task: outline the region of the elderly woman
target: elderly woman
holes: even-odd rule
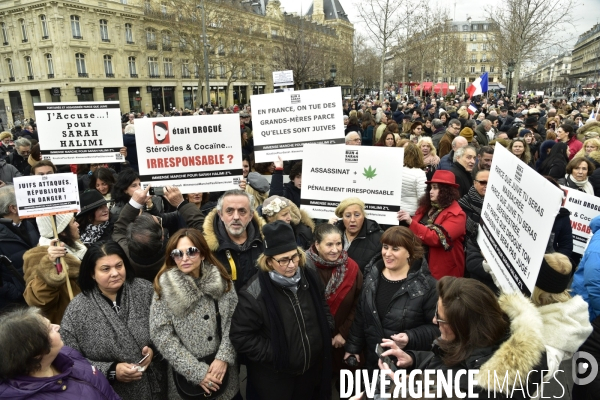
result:
[[[588,177],[591,176],[595,169],[595,167],[592,161],[585,157],[574,157],[567,165],[566,170],[566,174],[564,177],[557,180],[559,184],[567,187],[593,195],[594,195],[594,189],[592,185],[588,180]]]
[[[308,249],[313,243],[313,233],[315,226],[313,221],[307,213],[303,210],[298,209],[292,201],[286,198],[278,196],[271,196],[264,201],[261,211],[266,224],[279,220],[283,221],[289,224],[293,227],[296,238],[297,245],[304,250]]]
[[[404,164],[402,170],[401,210],[407,211],[412,216],[416,213],[419,200],[425,192],[427,179],[424,169],[425,166],[422,153],[414,143],[408,143],[404,149]]]
[[[154,292],[151,282],[141,279],[134,279],[134,272],[126,255],[121,247],[113,240],[104,243],[93,245],[89,248],[81,264],[78,283],[82,292],[71,301],[64,315],[62,322],[63,340],[66,345],[77,350],[93,364],[110,381],[115,392],[124,399],[163,399],[166,394],[166,363],[157,356],[150,338],[149,320],[151,303]]]
[[[37,223],[40,234],[39,246],[28,250],[23,257],[23,268],[26,285],[24,297],[28,305],[39,307],[52,323],[60,323],[65,310],[71,299],[68,291],[67,282],[68,278],[74,296],[81,293],[77,282],[81,260],[86,253],[87,249],[79,239],[79,232],[78,225],[72,214],[60,214],[55,216],[58,234],[61,245],[57,245],[59,241],[54,238],[50,217],[37,217]],[[64,259],[64,264],[56,264],[58,258]]]
[[[438,170],[430,181],[426,182],[428,186],[426,191],[419,201],[419,207],[414,217],[404,210],[398,211],[398,220],[406,222],[414,233],[427,247],[427,259],[432,276],[437,279],[447,275],[460,277],[464,275],[465,258],[463,248],[463,244],[466,231],[466,216],[458,203],[459,193],[454,174],[450,171]]]
[[[261,399],[328,399],[331,392],[331,348],[333,323],[320,279],[312,269],[304,268],[306,264],[305,254],[297,246],[292,227],[281,220],[263,226],[264,252],[257,261],[259,272],[253,276],[239,294],[239,302],[232,320],[230,338],[237,352],[247,359],[248,384]]]
[[[334,380],[339,379],[339,370],[349,368],[343,364],[344,355],[344,345],[349,335],[350,328],[353,322],[363,283],[363,276],[356,262],[349,257],[342,247],[341,231],[335,226],[330,224],[320,224],[315,231],[315,241],[306,253],[307,266],[316,271],[325,286],[325,298],[335,322],[332,341],[333,351],[333,374]]]
[[[444,374],[449,371],[453,377],[462,373],[465,378],[457,380],[460,390],[464,392],[472,389],[466,376],[468,370],[479,370],[479,376],[520,377],[515,379],[510,378],[507,386],[494,379],[478,379],[474,389],[475,396],[488,397],[486,393],[494,393],[503,399],[502,391],[511,392],[535,393],[541,380],[542,362],[545,350],[543,337],[544,323],[539,313],[531,302],[520,293],[504,294],[498,299],[490,289],[480,282],[466,278],[444,277],[437,284],[438,299],[433,322],[439,326],[441,336],[434,342],[432,351],[402,351],[393,340],[385,339],[382,347],[391,349],[384,352],[382,356],[394,356],[397,360],[397,367],[410,369],[435,370]],[[380,369],[390,369],[385,363],[380,362]],[[521,381],[526,387],[520,388]]]
[[[596,151],[600,150],[600,139],[596,138],[591,138],[584,141],[582,149],[575,155],[575,157],[588,156],[594,151]]]
[[[6,131],[0,133],[0,159],[3,159],[7,157],[14,151],[14,144],[10,144],[13,142],[13,137],[11,133]]]
[[[96,369],[77,351],[64,345],[59,332],[60,326],[52,323],[41,315],[37,308],[26,308],[10,312],[0,317],[0,386],[0,398],[13,399],[58,399],[115,400],[121,399],[113,390],[104,375],[96,373]]]
[[[150,310],[150,336],[157,349],[169,363],[168,384],[169,399],[179,399],[182,383],[189,382],[190,390],[195,390],[198,396],[205,394],[209,397],[213,392],[218,392],[220,399],[229,400],[236,396],[239,390],[236,354],[229,337],[232,316],[237,303],[237,297],[228,274],[225,269],[210,251],[202,233],[195,229],[181,229],[171,236],[167,245],[165,263],[157,275],[154,282],[155,293]]]
[[[87,191],[80,196],[81,210],[76,216],[76,220],[79,226],[80,240],[87,246],[100,241],[111,240],[114,227],[114,220],[111,220],[111,215],[105,198],[99,191],[91,189]]]
[[[380,252],[381,246],[380,239],[383,232],[377,222],[366,218],[365,205],[363,201],[358,198],[347,198],[340,203],[335,210],[335,216],[341,220],[334,218],[329,221],[335,223],[342,232],[343,245],[348,254],[353,260],[357,262],[362,273],[364,273],[364,268],[374,256]]]
[[[383,246],[380,255],[372,261],[372,267],[366,269],[365,282],[350,333],[345,345],[346,352],[345,359],[353,355],[358,358],[360,352],[364,350],[366,355],[366,367],[371,370],[377,368],[377,356],[374,350],[376,345],[389,337],[401,348],[415,350],[428,350],[435,338],[439,335],[439,331],[432,321],[434,316],[437,297],[435,286],[436,282],[429,272],[427,263],[423,258],[423,249],[420,242],[408,228],[398,226],[387,229],[381,238]]]
[[[429,137],[423,137],[418,144],[419,149],[423,155],[423,161],[425,165],[425,170],[427,179],[431,179],[431,178],[438,167],[441,159],[437,156],[435,147],[431,138]]]

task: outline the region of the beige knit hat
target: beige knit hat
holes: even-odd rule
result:
[[[54,237],[51,220],[52,217],[46,216],[42,217],[37,217],[36,220],[39,231],[41,236],[49,239],[53,239]],[[61,214],[55,215],[56,220],[57,232],[60,233],[66,229],[70,222],[73,218],[73,214],[69,213],[70,214]]]

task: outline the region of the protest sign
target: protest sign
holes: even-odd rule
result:
[[[307,144],[305,150],[302,171],[301,208],[307,211],[312,218],[328,219],[334,216],[335,209],[342,200],[351,197],[358,197],[366,204],[366,217],[383,224],[398,225],[397,213],[400,209],[400,204],[402,183],[400,171],[402,171],[404,150],[400,148],[335,145],[323,145]]]
[[[178,187],[182,193],[221,191],[237,188],[242,177],[242,161],[240,123],[238,114],[224,114],[218,115],[153,118],[137,119],[135,130],[140,178],[143,185],[150,184],[154,187],[169,186]]]
[[[591,220],[600,214],[600,198],[594,196],[569,187],[561,186],[567,195],[563,206],[571,212],[570,218],[573,235],[573,250],[575,253],[582,254],[587,246],[588,239],[592,236],[590,225]]]
[[[251,97],[253,116],[253,129],[255,157],[255,162],[273,162],[279,156],[284,160],[293,160],[304,159],[303,145],[308,143],[319,144],[340,144],[345,143],[345,128],[343,122],[342,98],[340,86],[320,89],[258,95]]]
[[[19,217],[23,219],[60,214],[76,213],[80,211],[79,195],[77,175],[70,173],[63,173],[59,174],[39,175],[16,177],[13,179]]]
[[[477,240],[483,254],[503,290],[507,292],[520,291],[529,297],[533,291],[555,219],[562,202],[563,192],[503,147],[496,146],[481,215],[480,227]]]
[[[286,70],[284,71],[274,71],[272,72],[273,78],[273,85],[276,86],[285,86],[292,85],[294,84],[293,71],[294,70]]]
[[[41,154],[43,159],[52,161],[55,165],[125,162],[124,156],[119,153],[123,145],[120,108],[118,101],[106,101],[104,102],[76,102],[54,103],[38,103],[34,105],[36,123],[38,131]]]

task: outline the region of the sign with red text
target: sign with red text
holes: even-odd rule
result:
[[[59,174],[39,175],[17,177],[13,180],[19,218],[31,218],[61,214],[75,213],[80,211],[79,192],[77,175],[70,173],[63,173]]]
[[[34,108],[42,159],[51,161],[57,165],[73,164],[110,163],[125,162],[124,156],[119,152],[123,145],[120,107],[118,101],[98,102],[36,103]]]
[[[242,156],[239,117],[236,113],[216,115],[153,118],[137,119],[135,131],[140,179],[144,187],[149,183],[154,187],[173,186],[178,187],[182,193],[221,191],[237,188],[242,177]]]
[[[481,214],[480,227],[477,240],[483,254],[490,266],[502,290],[508,293],[519,291],[530,297],[533,292],[554,222],[562,202],[563,192],[538,173],[516,157],[502,146],[498,146],[495,150]]]
[[[345,144],[345,127],[343,123],[343,115],[341,87],[332,87],[319,89],[267,94],[251,96],[253,130],[255,158],[255,162],[272,162],[277,160],[279,155],[283,160],[299,160],[304,158],[303,144]]]
[[[588,240],[592,235],[590,224],[591,220],[600,214],[600,198],[594,196],[569,187],[561,186],[567,195],[563,206],[571,212],[570,219],[572,228],[573,242],[573,251],[579,254],[583,254],[587,245]]]
[[[365,204],[366,217],[381,224],[398,225],[397,213],[400,209],[402,182],[401,175],[397,171],[402,171],[403,163],[404,149],[393,147],[356,146],[336,145],[323,145],[307,144],[305,148],[305,155],[302,166],[302,176],[301,209],[306,210],[312,218],[328,219],[334,216],[334,211],[341,201],[347,198],[354,197],[360,198]]]

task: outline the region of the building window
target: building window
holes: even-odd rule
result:
[[[108,31],[108,21],[103,19],[104,20],[100,20],[100,36],[102,41],[105,42],[110,42]]]
[[[24,19],[20,19],[19,21],[21,29],[22,37],[22,41],[23,43],[28,42],[28,38],[26,24]]]
[[[479,25],[476,24],[472,25],[472,29],[473,31],[477,31],[478,30],[478,26]]]
[[[488,25],[486,24],[483,25],[483,30],[487,30],[486,31],[488,30]]]
[[[112,62],[112,57],[109,55],[104,55],[103,60],[106,77],[114,77]]]
[[[223,79],[225,78],[225,67],[224,63],[220,63],[219,66],[219,77]]]
[[[468,31],[469,30],[468,25],[463,25],[463,31]]]
[[[162,47],[163,51],[171,51],[172,49],[170,33],[167,31],[163,31],[162,34]]]
[[[158,61],[157,57],[148,57],[148,64],[149,76],[152,77],[160,77],[159,72]]]
[[[146,32],[147,49],[152,50],[157,50],[156,35],[156,31],[152,29],[147,29]]]
[[[8,34],[6,25],[3,21],[0,25],[0,26],[2,33],[3,41],[3,45],[8,45],[9,43],[8,38]]]
[[[26,56],[25,59],[25,64],[26,62],[28,80],[32,80],[34,79],[34,75],[33,70],[31,58],[30,56]]]
[[[71,23],[72,37],[75,39],[82,39],[80,24],[80,18],[79,16],[71,15],[70,19]]]
[[[50,77],[54,77],[54,69],[52,55],[50,54],[46,54],[46,60],[48,76]]]
[[[124,5],[128,4],[127,1],[128,0],[120,0],[121,4],[126,4]]]
[[[170,78],[174,77],[173,70],[173,64],[172,59],[168,58],[163,59],[163,63],[165,75],[166,78]]]
[[[472,54],[471,58],[471,62],[476,62],[477,60],[477,56],[474,54]]]
[[[483,51],[487,51],[488,49],[488,47],[486,43],[483,43],[482,45],[482,49]]]
[[[134,42],[133,37],[133,32],[132,25],[128,23],[126,24],[125,25],[125,33],[126,43],[131,44],[135,43]]]
[[[14,69],[13,64],[11,59],[6,59],[7,63],[9,75],[9,79],[10,81],[14,81],[15,80]]]
[[[487,62],[487,56],[485,53],[483,56],[482,54],[482,60],[480,61],[484,62]]]
[[[221,44],[217,47],[216,54],[221,55],[225,55],[225,49],[223,44]]]
[[[475,73],[475,66],[471,66],[470,68],[470,72],[473,73]]]
[[[481,71],[479,71],[483,73],[486,72],[486,67],[485,66],[481,66]]]
[[[471,50],[473,51],[477,51],[478,46],[476,45],[478,44],[472,44],[472,46]]]
[[[48,39],[49,37],[49,32],[47,19],[45,15],[40,15],[40,16],[42,39]]]
[[[494,66],[490,66],[490,72],[493,73],[495,69]]]
[[[75,57],[76,59],[76,65],[79,78],[80,77],[86,77],[88,76],[87,71],[85,60],[85,55],[81,53],[76,53]]]
[[[463,41],[466,41],[464,42],[468,41],[468,35],[467,34],[463,34]]]
[[[167,5],[165,3],[161,3],[160,8],[161,13],[164,15],[168,14],[167,13]]]
[[[182,63],[182,78],[190,78],[189,63],[189,61],[187,60],[183,60]]]
[[[257,79],[257,71],[256,64],[252,64],[251,69],[251,75],[252,79]]]
[[[199,78],[200,74],[199,72],[200,70],[199,64],[198,63],[194,63],[194,76],[195,78]]]
[[[184,34],[183,33],[180,37],[179,42],[179,47],[181,50],[185,50],[187,47],[187,36]]]
[[[128,63],[129,75],[132,77],[137,77],[136,59],[132,56],[128,57]]]

